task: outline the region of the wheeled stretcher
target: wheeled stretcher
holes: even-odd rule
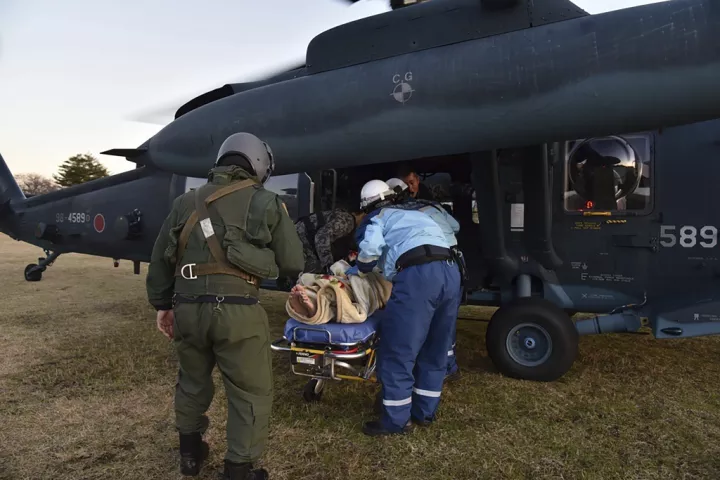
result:
[[[326,380],[340,380],[375,381],[376,349],[379,338],[378,331],[380,315],[372,315],[365,322],[354,324],[329,323],[320,325],[308,325],[291,318],[286,323],[283,337],[270,344],[273,351],[289,352],[293,374],[311,377],[304,389],[303,397],[307,402],[320,401]]]

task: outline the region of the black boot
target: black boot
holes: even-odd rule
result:
[[[444,382],[446,383],[450,383],[458,381],[461,377],[460,369],[458,367],[454,372],[449,374],[445,376]]]
[[[402,435],[410,433],[413,428],[413,424],[409,420],[402,430],[398,432],[393,432],[389,431],[384,427],[380,421],[372,421],[364,423],[363,432],[364,434],[370,436]]]
[[[203,441],[200,433],[192,434],[180,434],[180,456],[181,454],[180,464],[181,474],[187,476],[195,476],[199,475],[203,462],[207,459],[209,452],[209,447],[207,443]]]
[[[420,427],[425,428],[429,427],[432,423],[432,421],[430,420],[420,420],[413,417],[411,420],[413,424]]]
[[[252,463],[235,463],[225,460],[224,465],[224,471],[222,479],[225,480],[269,480],[269,475],[267,471],[263,469],[253,469]]]
[[[382,397],[382,391],[380,391],[376,394],[373,406],[373,410],[376,415],[381,415],[382,413],[383,406]]]

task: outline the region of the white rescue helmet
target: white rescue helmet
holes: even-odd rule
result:
[[[360,207],[364,210],[376,203],[391,198],[395,195],[395,191],[385,182],[381,180],[371,180],[362,187],[361,196]]]
[[[407,190],[408,186],[404,181],[398,178],[391,178],[386,182],[389,187],[394,190],[397,191],[398,187],[400,192],[405,192],[403,191]]]

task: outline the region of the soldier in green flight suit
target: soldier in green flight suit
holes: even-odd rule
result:
[[[270,475],[263,469],[253,469],[253,463],[261,456],[267,439],[272,400],[271,350],[267,314],[258,302],[260,279],[276,278],[280,275],[295,276],[304,268],[303,246],[285,206],[276,194],[264,189],[263,185],[275,167],[270,147],[255,136],[247,133],[236,133],[227,138],[220,148],[214,168],[210,171],[207,184],[176,199],[155,243],[147,278],[148,299],[157,311],[158,329],[174,341],[180,365],[175,396],[176,427],[180,436],[181,474],[197,476],[210,448],[201,438],[210,423],[205,415],[214,395],[212,373],[215,363],[221,371],[228,400],[227,440],[224,479],[266,479]]]

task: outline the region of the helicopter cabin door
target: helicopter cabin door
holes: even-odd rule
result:
[[[558,286],[555,300],[572,310],[591,312],[606,312],[620,306],[643,303],[646,297],[650,266],[657,248],[659,225],[653,216],[654,200],[653,169],[654,148],[652,133],[595,138],[565,142],[555,153],[554,191],[558,194],[554,207],[553,238],[555,249],[564,263],[557,270]]]

